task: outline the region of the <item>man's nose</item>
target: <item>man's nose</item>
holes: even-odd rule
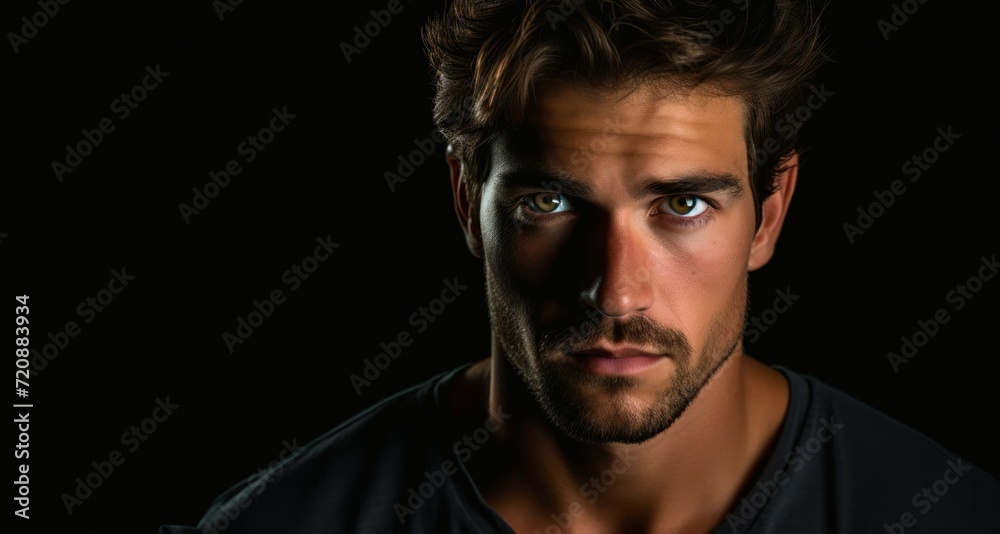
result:
[[[608,215],[603,221],[595,224],[583,239],[586,251],[584,257],[586,275],[580,297],[581,305],[595,308],[608,317],[623,317],[636,312],[647,311],[651,306],[654,297],[649,236],[643,234],[649,230],[640,227],[629,215],[615,216]]]

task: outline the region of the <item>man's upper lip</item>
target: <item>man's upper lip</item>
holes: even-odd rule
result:
[[[664,356],[664,354],[651,352],[636,347],[622,346],[617,347],[609,346],[596,346],[573,351],[572,356],[580,356],[599,357],[615,359],[630,357],[641,357],[652,358]]]

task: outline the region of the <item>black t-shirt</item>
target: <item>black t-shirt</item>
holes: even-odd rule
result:
[[[484,502],[464,466],[478,443],[487,438],[491,420],[478,428],[454,429],[450,423],[447,390],[452,378],[469,365],[464,365],[391,396],[354,417],[297,451],[293,460],[277,469],[250,477],[225,492],[214,502],[197,527],[161,526],[160,534],[241,533],[513,533],[504,520]],[[753,484],[712,534],[775,533],[1000,533],[1000,482],[919,433],[817,379],[776,366],[790,382],[789,407],[774,450]],[[548,532],[562,532],[574,519],[567,511],[556,512]],[[582,491],[580,502],[585,508],[587,499]]]

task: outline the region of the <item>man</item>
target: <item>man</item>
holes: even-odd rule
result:
[[[164,527],[160,532],[720,532],[996,532],[1000,484],[938,444],[813,378],[763,364],[743,352],[742,340],[747,311],[748,275],[771,259],[798,179],[800,152],[794,132],[781,131],[777,119],[823,93],[809,83],[825,54],[814,9],[796,2],[638,2],[482,2],[459,0],[424,32],[436,76],[435,118],[451,144],[448,155],[455,210],[471,252],[483,260],[493,337],[489,359],[461,366],[383,401],[300,450],[280,474],[251,477],[219,498],[195,529]]]

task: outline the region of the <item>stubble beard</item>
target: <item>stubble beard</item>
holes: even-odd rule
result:
[[[507,281],[486,268],[486,283],[489,314],[493,330],[505,354],[506,361],[514,370],[550,423],[573,440],[589,443],[614,443],[637,444],[647,441],[670,428],[735,352],[742,338],[747,304],[746,298],[712,322],[705,348],[695,358],[686,336],[679,331],[663,327],[644,316],[638,315],[620,320],[592,313],[590,317],[539,329],[533,311],[508,286]],[[652,401],[643,401],[635,395],[642,381],[635,377],[594,375],[566,362],[563,355],[603,341],[660,347],[673,359],[674,371],[670,379],[653,393]]]

